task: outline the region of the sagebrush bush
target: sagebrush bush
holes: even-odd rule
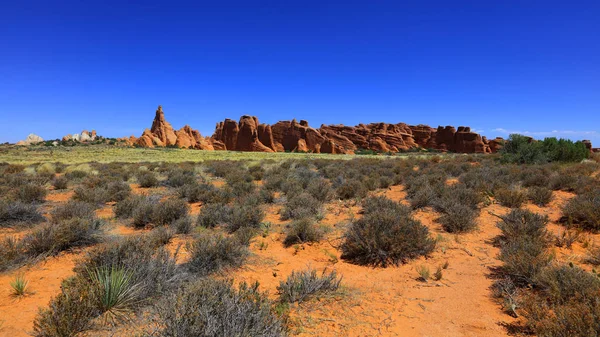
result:
[[[513,208],[519,208],[522,204],[526,202],[527,198],[527,194],[522,190],[518,188],[502,188],[495,191],[494,196],[497,201],[503,206]]]
[[[339,198],[343,200],[347,199],[358,198],[363,198],[368,194],[368,190],[362,183],[362,182],[350,179],[345,179],[347,180],[337,187],[336,192]]]
[[[176,269],[175,260],[164,248],[157,248],[147,236],[136,236],[128,238],[121,238],[96,247],[88,252],[84,258],[75,268],[76,275],[64,281],[59,294],[51,300],[47,309],[41,309],[34,323],[34,336],[75,336],[93,328],[93,319],[103,316],[115,322],[123,318],[128,318],[133,311],[149,302],[148,300],[168,289]]]
[[[17,200],[26,203],[39,203],[44,202],[47,194],[47,190],[42,186],[37,185],[33,184],[26,184],[19,187],[15,192],[15,196]]]
[[[93,218],[70,218],[72,219],[62,220],[55,223],[49,223],[43,224],[35,228],[32,232],[21,239],[21,244],[24,248],[25,254],[32,257],[47,255],[54,255],[60,252],[74,247],[90,245],[98,242],[103,223],[101,220]]]
[[[586,230],[596,232],[600,230],[600,190],[580,195],[579,195],[570,200],[563,206],[561,222]]]
[[[259,228],[266,214],[257,202],[249,198],[238,203],[231,207],[231,212],[228,220],[226,224],[226,228],[231,234],[242,227],[246,227]]]
[[[52,186],[53,186],[55,190],[63,190],[68,188],[68,180],[67,178],[63,176],[61,176],[54,178],[52,181]]]
[[[303,192],[296,196],[289,199],[286,203],[281,211],[280,216],[282,220],[294,219],[298,219],[308,217],[313,217],[318,218],[323,216],[323,203],[315,198],[310,194]]]
[[[219,225],[223,225],[228,223],[231,217],[232,210],[229,205],[218,203],[213,204],[207,204],[202,207],[198,216],[197,220],[197,224],[203,227],[210,228],[215,227]]]
[[[228,202],[231,197],[226,191],[217,188],[211,184],[201,183],[194,183],[192,184],[187,184],[182,186],[178,189],[178,193],[180,197],[185,199],[191,203],[197,202],[210,203],[224,203]]]
[[[373,209],[365,213],[363,217],[355,221],[349,225],[344,235],[344,241],[341,246],[343,258],[355,263],[385,267],[391,264],[397,265],[419,256],[427,255],[432,252],[435,246],[435,242],[429,235],[428,229],[417,220],[413,218],[409,208],[400,205],[390,207],[382,207],[377,210]]]
[[[285,281],[281,281],[277,289],[280,301],[286,303],[292,303],[296,302],[300,303],[306,300],[312,296],[326,292],[333,292],[339,289],[343,277],[339,277],[335,271],[328,273],[324,270],[320,276],[315,269],[309,269],[300,272],[294,271],[289,275]]]
[[[477,226],[476,218],[478,213],[470,207],[463,204],[457,203],[452,206],[447,204],[444,208],[445,208],[444,212],[438,220],[444,229],[446,231],[450,233],[461,233],[474,230]]]
[[[85,218],[87,219],[95,217],[95,208],[88,203],[77,201],[71,200],[66,203],[58,206],[53,209],[50,213],[53,221],[59,221],[66,220],[74,218]]]
[[[189,211],[189,205],[185,201],[177,199],[168,199],[158,203],[154,208],[152,212],[151,218],[151,222],[155,225],[161,226],[162,225],[168,225],[179,219],[184,217],[188,215]]]
[[[168,337],[185,336],[213,336],[218,337],[241,336],[274,337],[287,336],[287,330],[283,320],[271,311],[272,304],[266,294],[259,292],[257,283],[252,286],[242,283],[236,291],[230,282],[205,278],[197,281],[183,288],[163,301],[158,307],[160,335]]]
[[[131,189],[129,185],[122,181],[116,180],[112,181],[87,182],[94,187],[84,186],[80,186],[75,189],[73,199],[90,203],[100,204],[113,201],[116,202],[124,200],[131,195]]]
[[[576,266],[561,265],[559,266],[552,266],[545,269],[536,275],[534,282],[536,286],[543,290],[548,299],[553,303],[559,304],[563,304],[570,301],[588,301],[596,299],[600,291],[600,278],[594,274],[588,272]]]
[[[23,202],[9,202],[0,200],[0,228],[5,227],[12,226],[19,223],[32,224],[42,222],[44,218],[36,205],[21,203]]]
[[[174,221],[171,225],[171,226],[174,230],[176,234],[187,234],[191,233],[194,227],[193,219],[189,216],[184,216]]]
[[[136,178],[138,183],[140,187],[144,188],[148,188],[155,187],[159,185],[159,182],[156,176],[153,172],[147,171],[141,171],[137,173]]]
[[[284,245],[289,246],[297,243],[316,242],[320,241],[324,235],[324,230],[318,226],[312,218],[302,218],[300,219],[296,219],[291,222],[286,230],[286,236],[284,240]]]
[[[546,206],[552,201],[553,195],[551,190],[545,187],[530,187],[527,194],[529,199],[535,204],[539,206]]]
[[[192,184],[196,183],[196,179],[195,174],[193,171],[184,170],[180,169],[175,169],[169,173],[166,181],[165,182],[166,185],[172,187],[180,187],[188,184]]]
[[[239,240],[234,237],[227,237],[217,234],[206,234],[201,236],[196,240],[185,247],[190,254],[190,258],[187,264],[190,270],[200,275],[208,275],[229,267],[237,267],[242,265],[249,253],[248,248]]]
[[[549,235],[545,227],[548,221],[547,216],[543,216],[524,210],[516,209],[504,217],[503,215],[497,225],[502,231],[500,242],[500,251],[499,258],[504,264],[501,269],[504,274],[509,277],[516,284],[521,286],[534,283],[535,277],[551,262],[552,257],[547,249],[550,243]]]

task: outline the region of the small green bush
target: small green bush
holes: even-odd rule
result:
[[[470,207],[462,204],[458,203],[451,207],[445,207],[445,210],[441,217],[438,220],[444,229],[446,231],[450,233],[461,233],[470,231],[474,230],[477,226],[476,218],[478,213]]]

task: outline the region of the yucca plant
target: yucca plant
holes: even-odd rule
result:
[[[120,267],[113,266],[111,267],[103,267],[97,268],[89,272],[90,277],[98,292],[98,304],[104,315],[105,321],[114,323],[118,321],[126,320],[140,300],[138,295],[141,289],[140,285],[134,282],[132,272]]]
[[[25,279],[24,275],[22,274],[18,274],[10,284],[13,290],[13,295],[18,296],[24,296],[27,291],[27,289],[29,281]]]

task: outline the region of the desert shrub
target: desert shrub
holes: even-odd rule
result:
[[[253,227],[241,227],[237,230],[236,230],[233,236],[243,245],[245,246],[249,246],[252,240],[258,233],[258,229]]]
[[[73,199],[90,203],[100,204],[113,201],[117,202],[125,199],[131,195],[131,189],[129,185],[122,181],[114,180],[112,181],[88,182],[92,184],[93,187],[85,186],[80,186],[75,189]]]
[[[66,220],[74,218],[85,218],[87,219],[95,217],[95,208],[91,205],[87,203],[83,202],[70,200],[66,203],[62,205],[55,207],[50,213],[53,221],[59,221]]]
[[[476,216],[477,218],[477,212],[470,207],[460,203],[456,203],[455,205],[450,207],[447,205],[442,216],[438,220],[444,229],[446,231],[452,233],[459,233],[471,231],[477,227]]]
[[[178,199],[168,199],[158,203],[154,208],[152,212],[151,218],[151,222],[155,225],[161,226],[170,224],[179,219],[188,215],[189,211],[189,207],[186,202]]]
[[[10,269],[17,266],[20,266],[27,258],[24,253],[22,245],[19,240],[14,237],[8,236],[0,240],[0,272]]]
[[[530,187],[527,194],[528,194],[529,201],[530,200],[535,204],[539,206],[544,206],[548,205],[551,201],[553,197],[552,191],[549,189],[545,187]]]
[[[0,200],[0,228],[5,227],[12,226],[18,223],[32,224],[42,222],[44,218],[36,205],[22,203],[18,201],[14,202],[4,201]]]
[[[91,322],[93,318],[98,316],[102,313],[96,305],[97,296],[92,286],[88,281],[80,277],[71,277],[63,282],[60,293],[50,301],[48,308],[41,309],[34,321],[33,336],[38,337],[46,337],[75,336],[82,332],[89,330],[92,326]]]
[[[255,166],[250,166],[248,169],[249,174],[252,176],[253,180],[259,181],[263,178],[265,171],[261,165],[253,165]]]
[[[171,225],[171,226],[177,234],[190,234],[194,227],[193,219],[189,216],[184,216],[174,221]]]
[[[92,328],[93,319],[103,315],[114,322],[127,317],[137,308],[147,303],[149,299],[168,288],[175,271],[175,261],[164,247],[157,249],[144,235],[127,238],[121,238],[95,248],[88,252],[85,257],[75,268],[76,275],[64,281],[61,288],[61,293],[51,300],[49,307],[40,311],[34,322],[34,336],[75,336]]]
[[[147,171],[141,171],[137,173],[136,178],[139,185],[143,188],[147,188],[154,187],[158,186],[159,182],[156,176],[153,172]]]
[[[260,205],[250,199],[247,199],[239,203],[234,204],[231,208],[231,212],[225,228],[231,233],[236,231],[242,227],[246,227],[259,228],[266,214],[260,206]]]
[[[226,237],[216,234],[206,234],[201,236],[196,240],[186,246],[187,250],[190,254],[190,259],[187,263],[190,270],[201,275],[208,275],[229,267],[238,267],[242,265],[249,253],[248,248],[234,237]]]
[[[318,227],[315,223],[313,219],[309,218],[294,219],[288,226],[286,232],[286,236],[283,243],[287,246],[298,243],[313,242],[317,242],[321,240],[324,234],[323,229]]]
[[[170,172],[169,173],[166,181],[165,182],[166,185],[172,187],[180,187],[188,184],[192,184],[196,183],[196,178],[194,172],[180,169],[177,169]]]
[[[390,207],[382,207],[377,211],[372,209],[362,217],[349,225],[344,236],[344,241],[341,246],[342,252],[342,258],[347,259],[355,263],[385,267],[391,264],[397,265],[413,258],[431,253],[435,246],[435,241],[430,238],[428,229],[417,220],[413,218],[408,208],[399,205]]]
[[[536,286],[540,288],[552,303],[561,304],[571,301],[589,301],[597,298],[600,291],[600,279],[594,274],[588,272],[576,266],[562,265],[560,266],[554,266],[546,268],[536,275],[535,280]]]
[[[334,271],[327,273],[323,271],[320,276],[315,269],[309,269],[300,272],[292,271],[292,272],[285,281],[281,281],[277,289],[280,297],[280,301],[286,303],[292,303],[296,302],[300,303],[306,300],[312,296],[326,292],[333,292],[337,290],[341,284],[342,278]]]
[[[58,176],[60,177],[55,177],[52,181],[52,186],[53,186],[55,190],[63,190],[68,188],[68,180],[67,178],[63,176]]]
[[[84,178],[89,174],[85,171],[81,170],[75,170],[67,172],[66,172],[64,176],[68,179],[71,180],[79,180]]]
[[[527,194],[522,190],[518,188],[502,188],[494,192],[494,196],[497,201],[503,206],[513,208],[519,208],[527,199]]]
[[[248,195],[253,193],[256,189],[256,185],[251,181],[253,180],[248,181],[241,178],[235,179],[229,179],[224,189],[228,194],[236,198],[244,197]]]
[[[132,195],[127,198],[116,203],[114,207],[114,213],[117,218],[131,218],[133,215],[134,209],[138,207],[142,203],[148,202],[149,203],[154,203],[158,202],[158,198],[142,195]]]
[[[74,247],[90,245],[98,242],[101,231],[102,221],[94,218],[71,218],[73,219],[62,220],[55,223],[46,223],[35,228],[32,232],[21,239],[21,243],[26,254],[32,257],[48,255],[54,255],[60,252]]]
[[[538,336],[548,337],[559,336],[579,337],[596,336],[600,335],[600,299],[596,298],[592,301],[588,302],[578,302],[574,301],[564,305],[557,305],[553,306],[547,303],[544,297],[532,295],[525,301],[522,312],[526,322],[525,324],[530,332]]]
[[[323,216],[323,203],[315,198],[311,195],[305,192],[303,192],[296,196],[289,199],[286,203],[281,211],[280,216],[282,220],[295,219],[310,217],[314,217],[318,218]]]
[[[457,184],[441,189],[439,197],[438,198],[428,202],[433,205],[435,209],[441,212],[445,212],[456,206],[454,205],[460,204],[473,210],[477,210],[480,203],[484,201],[484,197],[480,193],[468,188],[463,184]]]
[[[330,184],[326,179],[320,178],[313,180],[309,182],[305,190],[317,200],[323,202],[327,202],[331,200],[335,194]]]
[[[216,227],[216,226],[228,223],[231,216],[232,211],[230,206],[223,204],[217,203],[219,204],[207,204],[202,207],[197,219],[197,224],[203,227],[210,228]]]
[[[343,200],[355,198],[362,198],[366,196],[369,190],[359,181],[350,179],[348,179],[337,187],[336,192],[339,198]]]
[[[586,230],[594,231],[595,232],[600,230],[600,190],[576,196],[565,204],[562,209],[562,215],[561,222]]]
[[[439,193],[430,185],[425,185],[413,194],[410,198],[410,203],[412,208],[415,209],[436,205],[435,204],[438,198]]]
[[[240,336],[276,337],[285,336],[287,331],[284,323],[271,309],[272,304],[268,299],[267,295],[258,291],[258,283],[251,287],[242,282],[236,291],[230,282],[207,278],[192,283],[166,299],[158,308],[160,335],[169,337],[182,336],[213,336],[217,337]]]
[[[229,201],[230,197],[228,194],[222,191],[211,184],[204,184],[194,183],[182,186],[178,189],[178,193],[180,197],[185,199],[191,203],[195,202],[212,203],[225,203]]]
[[[148,242],[153,247],[158,247],[166,245],[170,243],[174,235],[174,231],[170,228],[165,226],[161,226],[153,229],[149,232],[145,234]]]
[[[572,192],[577,188],[578,180],[576,176],[567,174],[555,174],[550,177],[549,186],[553,190],[559,190]]]
[[[15,192],[15,198],[20,201],[27,203],[39,203],[44,202],[47,193],[46,189],[42,186],[31,184],[26,184],[19,187]]]
[[[122,268],[132,272],[131,281],[140,285],[139,299],[148,299],[159,295],[172,284],[176,269],[175,257],[152,235],[145,234],[124,238],[118,238],[96,247],[88,252],[80,263],[74,268],[79,275],[87,275],[88,271],[106,268]]]
[[[548,233],[545,227],[548,221],[547,216],[543,216],[524,210],[516,209],[511,211],[508,215],[502,216],[497,225],[502,232],[500,240],[500,252],[499,259],[505,263],[501,269],[504,274],[509,277],[518,285],[532,284],[539,272],[551,262],[552,257],[547,251],[550,241]]]

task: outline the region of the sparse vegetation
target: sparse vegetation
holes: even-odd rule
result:
[[[328,273],[324,270],[320,276],[314,268],[299,272],[293,271],[292,272],[285,281],[280,282],[280,284],[277,288],[279,295],[280,301],[286,303],[292,303],[296,302],[300,303],[315,295],[326,292],[332,292],[337,290],[340,286],[342,280],[335,271]]]
[[[385,267],[391,264],[396,265],[417,257],[430,254],[435,246],[435,242],[429,235],[428,229],[412,217],[410,209],[399,204],[391,202],[377,201],[370,204],[377,203],[380,207],[371,206],[365,209],[363,217],[350,224],[344,236],[344,241],[341,247],[343,253],[341,257],[355,263]]]

